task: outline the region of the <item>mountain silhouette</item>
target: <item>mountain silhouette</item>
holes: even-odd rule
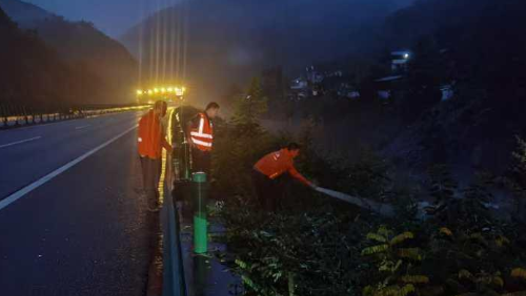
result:
[[[267,1],[251,0],[205,0],[201,1],[184,1],[175,6],[157,12],[129,30],[120,39],[132,53],[142,61],[144,84],[159,84],[167,81],[180,81],[185,75],[193,91],[197,91],[206,96],[216,96],[234,83],[242,84],[265,68],[280,65],[284,66],[288,73],[293,73],[311,63],[336,59],[357,51],[363,51],[362,43],[374,37],[376,30],[383,22],[383,18],[400,7],[399,3],[389,0],[368,1],[364,0],[333,0],[321,2],[314,0],[271,0]],[[368,34],[361,34],[365,30]],[[185,62],[186,68],[182,69]]]
[[[100,86],[94,86],[105,90],[106,98],[91,98],[94,100],[111,103],[132,101],[137,79],[137,62],[124,46],[95,28],[93,24],[85,21],[77,22],[70,22],[61,17],[48,12],[34,5],[16,0],[0,0],[0,7],[4,8],[12,20],[18,24],[21,29],[29,30],[33,32],[59,55],[61,60],[71,67],[95,77],[100,82]]]

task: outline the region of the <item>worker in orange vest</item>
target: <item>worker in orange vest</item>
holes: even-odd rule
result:
[[[278,202],[277,198],[280,193],[279,186],[277,179],[284,174],[287,173],[305,185],[315,189],[318,187],[311,182],[310,182],[297,171],[294,165],[294,159],[299,155],[301,147],[298,143],[290,143],[287,147],[269,154],[260,159],[253,167],[252,177],[258,198],[262,206],[269,211],[276,211]]]
[[[213,147],[214,135],[213,124],[212,120],[218,116],[220,107],[218,103],[214,102],[210,102],[207,106],[204,112],[199,113],[188,122],[186,130],[187,138],[192,148],[192,170],[195,172],[205,172],[209,177],[211,168],[211,152]]]
[[[158,101],[154,103],[154,108],[140,118],[138,130],[138,152],[140,157],[143,181],[143,187],[147,200],[149,210],[153,212],[158,211],[159,207],[159,193],[158,189],[159,185],[162,165],[162,148],[166,149],[170,154],[173,148],[167,141],[165,137],[165,131],[162,122],[162,118],[166,115],[167,107],[167,103],[163,101]]]

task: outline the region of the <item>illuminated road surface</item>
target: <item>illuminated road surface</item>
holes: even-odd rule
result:
[[[75,120],[0,132],[0,295],[18,296],[105,295],[144,295],[149,258],[149,242],[151,214],[145,211],[146,201],[135,191],[141,184],[140,165],[136,152],[136,126],[140,113],[130,112],[80,120]]]

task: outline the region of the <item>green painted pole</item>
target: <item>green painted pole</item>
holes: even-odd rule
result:
[[[194,214],[194,253],[199,254],[207,253],[208,250],[207,245],[207,215],[206,211],[207,189],[207,178],[206,173],[200,172],[192,174],[193,184]]]

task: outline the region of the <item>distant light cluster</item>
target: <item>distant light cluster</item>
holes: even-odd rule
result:
[[[137,96],[141,96],[145,95],[152,96],[162,94],[174,94],[177,96],[183,96],[186,91],[186,87],[155,87],[155,88],[144,90],[140,89],[136,91]]]

